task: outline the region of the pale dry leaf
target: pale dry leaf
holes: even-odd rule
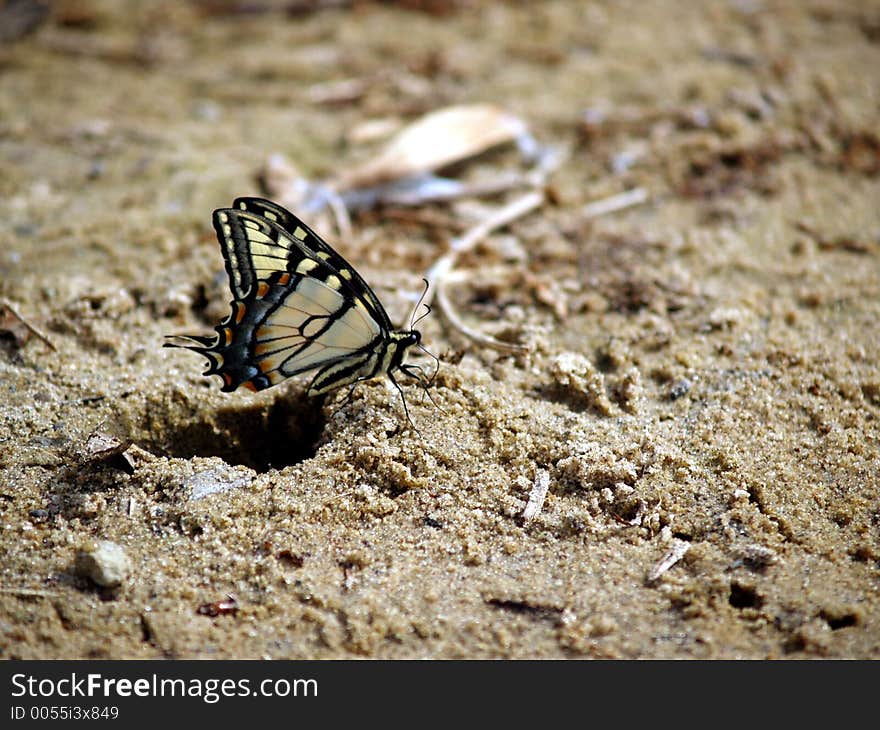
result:
[[[656,581],[673,566],[683,558],[690,548],[690,544],[686,541],[674,539],[671,547],[664,556],[649,572],[646,577],[647,583],[652,583]]]
[[[378,154],[361,165],[340,174],[333,184],[338,191],[377,184],[438,169],[460,160],[476,155],[502,143],[513,141],[527,134],[527,125],[520,119],[493,105],[476,104],[447,107],[430,113],[402,129]]]

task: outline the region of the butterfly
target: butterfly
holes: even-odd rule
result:
[[[232,294],[231,313],[215,327],[214,337],[191,335],[171,336],[191,344],[169,342],[164,345],[192,350],[208,358],[207,375],[219,375],[223,380],[222,390],[229,392],[241,386],[258,392],[299,374],[317,369],[306,393],[314,396],[386,374],[403,397],[403,392],[393,375],[397,369],[423,383],[418,366],[404,363],[408,349],[420,343],[421,333],[414,329],[395,329],[375,293],[342,256],[297,217],[276,203],[260,198],[244,197],[235,199],[233,207],[216,209],[212,220],[220,244]],[[405,397],[404,408],[409,420]]]

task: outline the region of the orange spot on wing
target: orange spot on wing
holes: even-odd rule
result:
[[[228,373],[223,373],[221,374],[224,380],[227,387],[231,386],[232,382],[232,378],[230,374]]]
[[[286,286],[289,282],[292,276],[286,272],[281,274],[278,279],[278,283],[282,286]]]
[[[258,392],[258,390],[256,386],[250,381],[246,381],[241,385],[244,387],[249,390],[253,392]]]
[[[224,345],[227,346],[231,344],[233,338],[233,334],[230,328],[227,327],[223,329]]]
[[[243,319],[247,309],[245,304],[241,302],[235,302],[236,306],[235,319],[236,323],[240,323]]]
[[[269,292],[270,288],[268,284],[264,281],[260,281],[258,287],[257,294],[257,298],[262,299]]]

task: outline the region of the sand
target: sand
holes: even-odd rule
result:
[[[858,2],[454,2],[375,4],[293,13],[264,4],[140,2],[71,1],[56,3],[47,17],[0,24],[0,291],[0,658],[877,658],[880,653],[880,334],[880,12]],[[451,298],[467,326],[529,349],[502,353],[460,334],[438,310],[419,323],[425,345],[443,361],[427,396],[413,381],[404,385],[412,427],[396,391],[382,378],[326,399],[306,397],[307,377],[260,392],[223,393],[195,353],[161,348],[165,334],[210,333],[230,300],[210,213],[238,196],[266,194],[258,175],[271,154],[283,155],[309,180],[325,179],[360,162],[379,144],[350,138],[369,119],[401,125],[444,105],[491,102],[526,121],[536,139],[566,155],[545,189],[547,202],[461,256]],[[522,193],[369,211],[353,216],[350,236],[326,235],[373,286],[395,321],[404,322],[425,273],[456,235]],[[523,166],[509,144],[458,167],[453,175],[486,179]],[[593,216],[587,205],[634,188],[646,191],[645,202]]]

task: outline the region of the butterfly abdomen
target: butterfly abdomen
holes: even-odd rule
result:
[[[353,357],[326,366],[318,372],[309,387],[309,395],[317,395],[347,385],[385,375],[389,375],[399,367],[408,348],[419,341],[421,335],[416,331],[401,330],[388,333],[377,337],[370,345],[366,346],[357,358]]]

